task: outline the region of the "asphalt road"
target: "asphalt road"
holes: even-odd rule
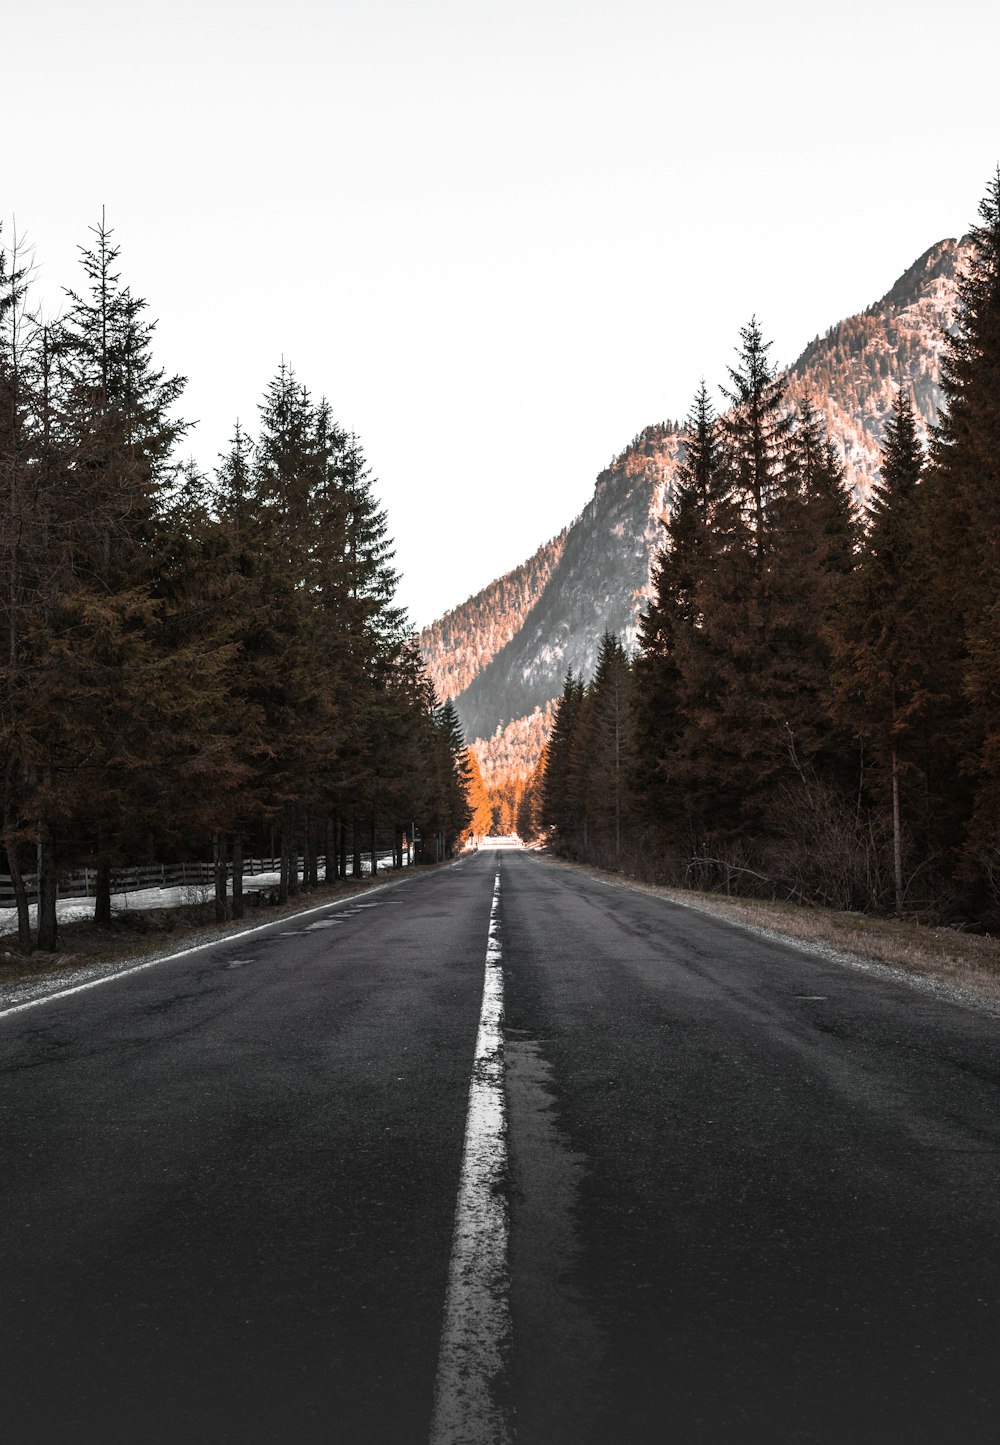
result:
[[[539,1445],[641,1445],[645,1442],[994,1442],[1000,1439],[1000,1065],[997,1020],[527,855],[506,851],[499,860],[509,1162],[509,1321],[506,1377],[495,1383],[509,1440]],[[497,856],[490,852],[428,875],[408,876],[351,906],[322,910],[0,1020],[0,1135],[3,1151],[3,1224],[0,1230],[0,1429],[9,1445],[239,1442],[243,1445],[425,1445],[429,1438]]]

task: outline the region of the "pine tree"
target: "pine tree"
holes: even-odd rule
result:
[[[634,665],[633,718],[634,751],[630,780],[633,805],[640,821],[663,845],[683,831],[683,801],[674,764],[682,724],[680,695],[684,662],[697,642],[704,588],[715,563],[715,515],[725,504],[717,421],[703,380],[693,402],[685,428],[683,459],[674,480],[665,544],[653,565],[653,595],[639,622],[639,651]]]
[[[619,863],[630,816],[627,782],[632,751],[631,718],[631,668],[623,646],[617,636],[606,631],[603,637],[593,680],[588,690],[586,737],[586,771],[584,794],[589,846]]]
[[[813,409],[807,403],[797,419],[788,411],[783,383],[767,359],[768,348],[754,319],[741,333],[740,367],[730,369],[732,411],[722,420],[728,488],[714,518],[714,565],[702,588],[702,626],[688,668],[686,753],[694,760],[696,811],[714,838],[736,838],[765,847],[788,830],[788,792],[811,786],[818,772],[838,773],[839,749],[831,722],[829,686],[831,627],[838,608],[838,589],[852,566],[853,524],[842,477]],[[708,778],[699,751],[711,761],[713,779]]]
[[[443,839],[444,856],[451,856],[455,841],[468,826],[471,816],[468,792],[470,782],[469,755],[458,714],[453,702],[449,700],[435,710],[434,717],[437,736],[436,760],[437,764],[437,792],[432,821],[435,832]]]
[[[126,801],[127,777],[148,762],[149,729],[135,719],[141,706],[154,710],[163,671],[150,640],[158,608],[151,595],[158,568],[159,520],[175,474],[171,453],[185,426],[171,414],[184,382],[154,368],[151,350],[154,325],[143,316],[145,305],[120,284],[110,230],[101,222],[93,249],[81,248],[87,288],[83,295],[71,291],[69,318],[58,327],[36,327],[30,390],[37,450],[33,465],[34,509],[45,552],[44,579],[40,579],[31,654],[33,710],[23,729],[22,772],[30,795],[22,806],[32,817],[40,861],[39,946],[56,947],[55,878],[57,843],[72,853],[96,852],[106,866],[123,829],[134,816]]]
[[[1000,727],[996,703],[1000,690],[1000,455],[1000,167],[979,206],[980,223],[971,230],[971,259],[959,282],[959,304],[955,332],[946,337],[941,371],[947,407],[935,435],[922,512],[925,544],[934,561],[932,584],[924,601],[925,641],[933,665],[929,673],[929,734],[936,770],[930,786],[938,846],[958,852],[964,840],[966,859],[981,876],[995,874],[1000,845],[996,819],[1000,812]]]
[[[678,678],[677,719],[670,772],[686,825],[688,846],[695,850],[760,827],[759,801],[773,779],[777,742],[766,701],[777,504],[786,482],[785,452],[789,433],[783,389],[767,359],[768,346],[755,319],[741,331],[740,367],[730,369],[730,411],[719,422],[720,449],[713,471],[710,529],[702,532],[705,562],[698,567],[697,583],[687,605],[690,622],[678,631],[674,652]]]
[[[549,830],[558,851],[566,852],[574,847],[582,822],[578,800],[572,795],[572,779],[571,768],[574,745],[584,698],[584,686],[569,670],[565,680],[562,694],[556,707],[547,753],[543,787],[542,818],[544,826]]]
[[[300,385],[293,370],[283,362],[266,390],[260,406],[260,428],[253,457],[253,495],[258,514],[257,562],[260,606],[248,649],[269,755],[261,777],[264,809],[279,820],[282,862],[279,897],[296,893],[301,883],[298,868],[299,836],[306,829],[314,774],[331,766],[336,734],[332,661],[316,626],[317,554],[313,510],[313,497],[323,478],[324,458],[317,444],[314,407],[306,389]]]
[[[761,585],[759,626],[766,632],[768,592],[763,577],[767,557],[771,553],[774,524],[773,507],[782,492],[785,479],[786,456],[792,425],[785,398],[785,383],[767,357],[773,343],[765,341],[755,316],[740,332],[742,345],[739,355],[739,367],[729,367],[730,387],[721,388],[731,408],[721,421],[734,493],[739,498],[752,542],[752,551]]]
[[[891,802],[893,850],[892,870],[895,911],[901,915],[904,901],[903,842],[901,791],[904,772],[913,777],[919,765],[922,656],[918,524],[917,512],[924,459],[910,397],[900,390],[894,415],[886,424],[880,480],[873,492],[861,552],[846,597],[838,648],[838,670],[842,713],[868,747],[885,780]]]
[[[537,763],[525,785],[519,801],[516,821],[517,833],[524,842],[530,843],[540,838],[544,831],[543,812],[544,786],[548,757],[547,747],[543,749]]]
[[[858,529],[841,468],[812,402],[807,397],[801,404],[786,442],[784,485],[774,501],[773,559],[770,570],[770,617],[767,653],[771,671],[764,679],[767,712],[784,741],[784,751],[798,784],[818,779],[833,787],[849,785],[853,779],[850,742],[834,723],[831,681],[833,636],[843,610],[845,590],[854,565]]]
[[[31,836],[27,824],[30,763],[25,747],[25,719],[32,706],[31,640],[40,605],[43,530],[32,471],[37,472],[37,443],[29,399],[30,325],[26,312],[29,270],[15,236],[11,256],[0,244],[0,555],[2,586],[0,609],[0,755],[4,761],[0,780],[0,834],[16,897],[19,945],[28,950],[31,945],[28,899],[21,866],[21,851]]]

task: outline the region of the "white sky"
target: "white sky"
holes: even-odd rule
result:
[[[189,450],[210,467],[239,417],[254,429],[257,401],[282,357],[361,439],[378,477],[404,577],[400,597],[422,625],[519,562],[582,509],[598,471],[647,423],[685,414],[700,376],[721,381],[740,327],[756,312],[784,364],[817,332],[877,299],[929,244],[967,229],[1000,156],[1000,7],[985,0],[848,0],[838,6],[780,0],[327,0],[179,0],[154,6],[146,0],[13,0],[4,6],[0,210],[9,244],[12,217],[36,247],[40,294],[55,309],[61,286],[80,283],[75,250],[104,206],[122,249],[122,275],[159,320],[158,361],[190,377],[183,413],[199,420]]]

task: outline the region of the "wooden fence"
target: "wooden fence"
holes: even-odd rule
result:
[[[149,889],[183,888],[188,887],[197,888],[214,885],[214,866],[210,863],[193,862],[173,865],[161,865],[113,870],[111,892],[118,895]],[[94,897],[95,870],[83,869],[59,876],[57,896],[61,899]],[[280,871],[280,858],[243,858],[243,878]],[[16,902],[10,875],[0,874],[0,908],[13,907]],[[37,874],[24,874],[29,901],[35,902],[37,897]],[[302,874],[303,860],[300,855],[298,873]],[[325,868],[325,859],[321,858],[319,864]],[[232,877],[230,865],[226,876]]]

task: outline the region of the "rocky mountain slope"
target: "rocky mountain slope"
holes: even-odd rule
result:
[[[521,628],[562,557],[568,529],[564,529],[558,536],[543,544],[532,557],[511,572],[495,580],[479,593],[420,632],[421,652],[439,699],[443,701],[460,696],[474,679],[513,638]]]
[[[639,613],[649,592],[652,561],[663,537],[661,521],[669,515],[673,477],[683,447],[679,425],[668,422],[646,427],[598,477],[593,498],[566,531],[523,564],[427,628],[419,635],[422,652],[441,697],[454,697],[466,731],[497,776],[506,767],[521,774],[530,770],[548,731],[547,705],[559,694],[567,669],[590,676],[602,633],[608,629],[634,645]],[[813,340],[786,373],[791,405],[808,395],[824,418],[857,499],[864,500],[878,471],[879,448],[898,384],[909,382],[925,430],[936,422],[942,399],[939,384],[941,337],[953,315],[964,242],[944,240],[927,251],[895,283],[881,300]]]

